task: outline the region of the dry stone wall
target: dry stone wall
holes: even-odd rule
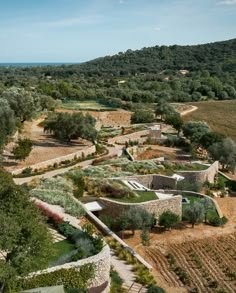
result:
[[[131,180],[136,181],[148,188],[151,189],[155,190],[162,189],[174,189],[176,186],[176,180],[173,178],[168,176],[155,174],[152,174],[148,175],[139,175],[135,176],[121,177],[117,179],[122,180],[127,180],[127,181]]]
[[[125,144],[127,142],[138,142],[139,144],[143,144],[147,139],[148,138],[149,130],[142,130],[144,131],[140,131],[133,133],[116,137],[110,139],[107,141],[111,144],[117,143],[118,144]]]
[[[182,216],[182,196],[178,195],[176,195],[171,198],[167,199],[160,200],[160,199],[139,203],[124,203],[109,199],[105,198],[100,198],[99,201],[104,205],[105,209],[101,211],[101,215],[108,215],[113,217],[117,217],[124,212],[128,210],[132,207],[140,207],[140,206],[144,208],[151,213],[154,213],[157,218],[164,212],[168,210],[169,210],[176,214],[181,218]]]
[[[36,170],[42,170],[54,165],[56,163],[58,164],[62,162],[63,161],[69,160],[70,161],[76,158],[79,158],[86,157],[89,155],[91,155],[96,152],[96,148],[93,144],[92,146],[86,147],[86,148],[70,154],[56,158],[38,163],[30,166],[28,167],[32,168],[32,171]],[[20,168],[22,169],[17,169],[13,171],[12,170],[12,174],[21,174],[22,172],[25,168]]]
[[[206,182],[207,181],[211,183],[214,183],[215,176],[218,174],[219,169],[219,165],[218,161],[215,161],[210,167],[205,170],[197,171],[177,171],[176,173],[184,177],[186,181],[187,181],[193,184],[200,183],[202,184]]]
[[[62,269],[77,268],[79,271],[79,268],[83,265],[91,263],[94,264],[95,268],[95,276],[92,280],[91,278],[88,288],[90,293],[91,292],[103,293],[107,293],[109,292],[110,276],[109,278],[110,270],[110,249],[108,245],[105,245],[101,252],[96,255],[80,260],[76,262],[67,263],[63,265],[52,267],[46,270],[40,271],[33,273],[33,275],[39,275],[44,273],[48,273],[56,271]]]

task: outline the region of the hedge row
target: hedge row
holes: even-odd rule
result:
[[[20,280],[17,285],[17,290],[26,290],[34,288],[43,287],[47,287],[59,285],[63,285],[65,289],[70,289],[77,288],[86,290],[88,286],[89,282],[95,275],[95,264],[85,264],[78,269],[74,268],[66,269],[61,269],[53,272],[40,274],[32,277],[33,278],[28,278]]]

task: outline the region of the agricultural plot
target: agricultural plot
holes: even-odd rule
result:
[[[94,100],[82,101],[76,101],[70,100],[60,105],[60,108],[68,110],[98,110],[96,111],[103,110],[114,110],[114,108],[109,107],[105,105],[101,104]]]
[[[193,120],[200,121],[206,121],[212,129],[212,130],[220,132],[230,137],[236,141],[236,100],[230,101],[212,101],[191,103],[191,105],[197,106],[199,108],[195,111],[190,113],[183,118],[185,122]]]
[[[151,260],[155,267],[161,274],[169,286],[183,286],[193,291],[190,292],[216,292],[220,293],[229,292],[236,292],[236,233],[222,237],[212,238],[182,243],[180,244],[169,244],[165,252],[161,251],[159,247],[154,245],[147,249],[147,257]]]

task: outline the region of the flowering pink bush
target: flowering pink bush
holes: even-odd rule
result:
[[[37,201],[36,205],[47,218],[49,223],[51,223],[55,226],[57,226],[63,222],[64,222],[64,218],[56,213],[52,211],[43,204],[38,202]]]

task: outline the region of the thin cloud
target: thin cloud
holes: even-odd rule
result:
[[[236,0],[223,0],[225,1],[221,1],[216,4],[220,5],[224,5],[228,6],[232,5],[236,5]]]
[[[162,29],[159,27],[155,27],[154,30],[156,31],[160,31]]]

